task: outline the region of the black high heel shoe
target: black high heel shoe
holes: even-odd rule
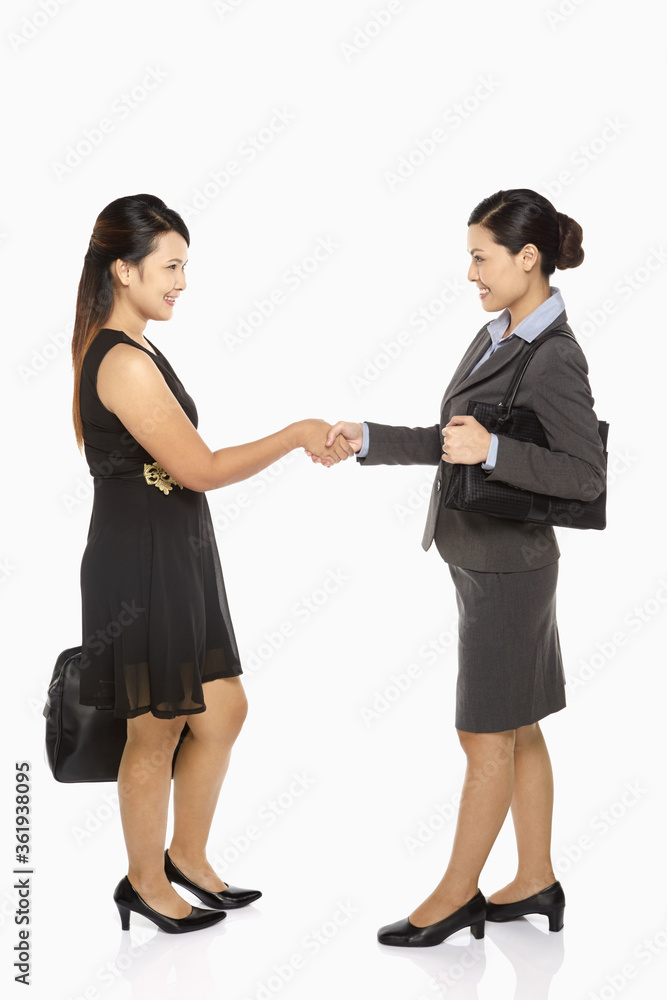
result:
[[[204,903],[213,909],[222,910],[244,907],[262,896],[261,891],[245,889],[229,885],[226,890],[216,892],[207,890],[195,884],[173,863],[168,854],[168,850],[165,850],[165,872],[169,880],[187,889],[196,895]]]
[[[114,890],[113,897],[118,909],[123,930],[129,930],[131,910],[145,916],[156,924],[158,928],[168,933],[182,933],[207,927],[218,922],[226,917],[226,913],[192,907],[191,913],[184,917],[180,918],[171,917],[160,913],[149,906],[132,886],[127,876],[124,876]]]
[[[560,931],[564,925],[565,896],[560,881],[556,882],[535,894],[520,901],[503,904],[497,904],[486,899],[487,914],[486,918],[491,921],[500,922],[512,920],[530,914],[543,914],[549,917],[549,931]]]
[[[456,931],[469,926],[474,938],[479,939],[484,938],[484,925],[486,913],[485,898],[479,889],[474,897],[443,920],[424,927],[415,926],[406,918],[380,928],[377,935],[379,942],[388,945],[408,947],[427,947],[439,944]]]

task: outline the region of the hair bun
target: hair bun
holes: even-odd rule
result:
[[[585,254],[582,246],[583,232],[582,228],[574,219],[558,211],[559,239],[559,247],[555,265],[557,269],[562,270],[579,266],[583,262]]]

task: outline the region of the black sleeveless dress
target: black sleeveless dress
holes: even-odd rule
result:
[[[203,682],[242,673],[208,502],[205,494],[178,485],[155,461],[99,399],[96,386],[98,368],[107,350],[124,342],[149,354],[195,427],[198,422],[197,408],[164,355],[149,341],[156,354],[140,346],[123,332],[106,328],[100,331],[84,356],[80,395],[85,454],[94,483],[94,499],[86,547],[81,562],[82,636],[81,704],[113,709],[116,717],[131,718],[149,712],[162,719],[206,711]]]

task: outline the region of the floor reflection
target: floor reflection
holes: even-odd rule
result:
[[[564,931],[549,933],[547,918],[536,917],[534,923],[526,917],[504,923],[487,922],[485,926],[485,938],[480,941],[473,939],[468,929],[457,933],[440,945],[426,949],[391,949],[381,945],[376,945],[382,954],[401,960],[409,959],[429,978],[423,992],[430,997],[440,997],[449,1000],[479,1000],[478,988],[485,975],[488,948],[497,948],[512,965],[516,982],[513,1000],[548,1000],[552,981],[564,961]]]

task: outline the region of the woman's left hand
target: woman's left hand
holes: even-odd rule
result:
[[[484,462],[487,457],[491,440],[491,434],[472,415],[453,416],[442,432],[443,436],[443,460],[451,464],[462,464],[471,465]]]

